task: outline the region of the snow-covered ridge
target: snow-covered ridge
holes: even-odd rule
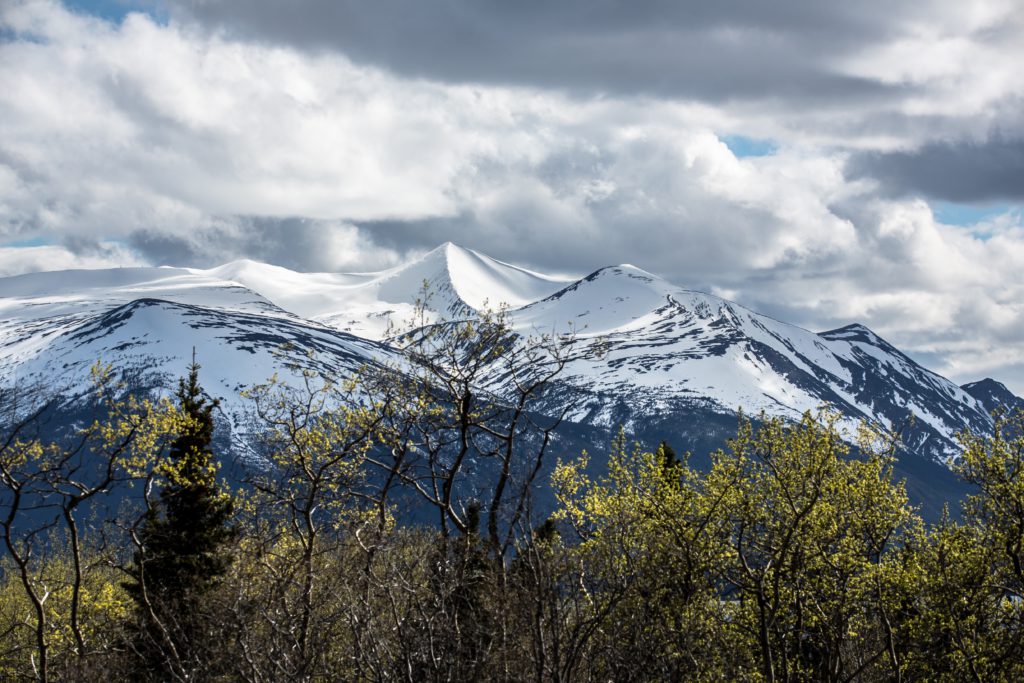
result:
[[[518,307],[544,297],[569,283],[570,279],[545,275],[496,260],[472,250],[445,243],[415,260],[384,271],[361,273],[301,273],[278,267],[249,261],[238,261],[208,270],[190,270],[196,275],[231,280],[257,292],[281,307],[305,318],[321,321],[336,328],[369,338],[380,339],[386,336],[390,324],[401,325],[413,317],[415,301],[422,296],[424,282],[429,284],[428,308],[436,316],[457,317],[487,308]]]
[[[287,341],[294,361],[313,350],[320,368],[341,375],[392,351],[373,340],[384,340],[390,325],[408,322],[425,281],[429,284],[428,320],[470,317],[486,307],[508,306],[511,323],[522,335],[573,330],[578,340],[570,362],[544,408],[556,411],[570,404],[570,420],[612,428],[622,423],[639,429],[645,420],[685,420],[696,411],[766,413],[793,417],[826,403],[843,413],[850,425],[861,418],[904,431],[910,445],[929,457],[946,461],[956,454],[955,434],[963,429],[983,430],[992,424],[986,405],[999,391],[962,388],[919,365],[862,325],[855,324],[820,334],[773,319],[716,296],[684,289],[630,264],[604,267],[579,280],[544,275],[447,243],[410,262],[384,271],[364,273],[303,273],[252,261],[236,261],[213,269],[141,268],[43,273],[0,279],[0,382],[29,378],[77,382],[96,359],[178,376],[195,346],[201,349],[201,363],[214,369],[213,385],[227,393],[279,371],[286,364],[277,348]],[[501,392],[500,381],[489,388]]]
[[[392,358],[390,351],[377,343],[337,331],[284,310],[239,283],[182,269],[150,268],[39,273],[0,280],[0,386],[43,387],[47,393],[72,406],[91,388],[91,367],[98,361],[111,364],[121,379],[140,389],[168,389],[184,373],[195,349],[203,369],[203,387],[222,400],[221,409],[233,434],[244,422],[249,405],[240,392],[275,375],[285,381],[298,381],[303,369],[311,369],[330,377],[349,377],[365,365]]]
[[[934,457],[945,460],[956,455],[955,433],[965,428],[985,428],[987,413],[972,396],[951,382],[923,368],[862,325],[854,325],[820,334],[764,316],[737,304],[709,294],[683,289],[631,265],[602,268],[545,299],[511,312],[519,330],[562,330],[570,320],[581,341],[600,339],[601,357],[582,354],[567,367],[563,377],[578,388],[572,415],[575,419],[607,424],[622,420],[621,400],[625,396],[639,416],[669,415],[694,406],[712,406],[716,411],[779,414],[793,417],[827,403],[846,415],[851,429],[859,419],[867,419],[887,428],[904,429],[913,413],[919,425],[914,433],[919,441],[932,440],[925,450]]]
[[[53,339],[77,329],[114,308],[141,299],[158,299],[174,303],[197,305],[224,312],[244,313],[269,318],[295,319],[293,315],[276,306],[260,295],[234,282],[207,276],[196,275],[184,269],[164,268],[122,268],[118,269],[81,270],[35,273],[0,279],[0,373],[44,352]]]

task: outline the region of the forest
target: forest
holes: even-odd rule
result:
[[[0,679],[16,681],[843,681],[1017,681],[1024,677],[1024,415],[999,415],[993,434],[962,434],[955,470],[976,492],[936,524],[923,523],[891,472],[899,437],[864,423],[852,434],[847,420],[824,407],[795,421],[769,416],[739,417],[735,434],[698,470],[670,434],[653,453],[632,443],[623,430],[603,454],[565,452],[558,437],[559,417],[531,412],[532,402],[557,390],[557,374],[575,347],[560,337],[514,338],[501,314],[466,322],[422,327],[404,336],[406,364],[369,366],[352,378],[331,378],[304,371],[301,382],[273,379],[247,390],[251,408],[245,477],[226,478],[217,427],[217,399],[205,393],[195,361],[170,393],[139,395],[120,385],[116,368],[96,364],[92,397],[95,415],[58,434],[46,418],[56,396],[6,390],[0,445]],[[481,378],[500,376],[501,392]]]

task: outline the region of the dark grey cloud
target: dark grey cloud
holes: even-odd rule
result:
[[[350,0],[172,0],[176,12],[229,35],[311,49],[334,49],[357,61],[377,65],[404,75],[448,81],[531,85],[572,91],[653,94],[714,100],[793,97],[813,99],[825,103],[838,99],[870,98],[908,89],[841,73],[833,68],[839,57],[889,38],[900,17],[922,9],[921,3],[871,1],[839,4],[808,0],[689,2],[674,0],[568,0],[557,2],[490,0],[378,0],[369,3]]]
[[[220,255],[204,254],[202,249],[189,238],[184,236],[150,230],[137,230],[130,235],[128,239],[129,245],[140,253],[146,261],[158,266],[189,266],[194,263],[199,267],[211,267]]]
[[[339,270],[370,271],[389,265],[387,253],[367,253],[365,240],[358,236],[358,228],[344,223],[316,220],[299,217],[222,216],[206,225],[194,226],[191,230],[175,233],[162,230],[140,229],[129,234],[125,242],[145,261],[154,265],[162,265],[207,268],[242,258],[247,258],[306,272]],[[73,253],[80,253],[81,243],[66,243]]]
[[[128,243],[148,261],[156,265],[199,267],[211,267],[241,258],[250,258],[294,269],[310,271],[322,269],[324,265],[317,258],[331,227],[315,221],[299,218],[246,217],[230,217],[219,224],[198,228],[189,233],[177,234],[155,230],[136,230],[129,235]]]
[[[1024,199],[1024,139],[1005,139],[999,135],[980,143],[972,142],[938,142],[927,144],[917,150],[885,153],[879,152],[867,152],[854,155],[847,164],[846,175],[852,178],[870,177],[879,181],[881,191],[890,196],[923,195],[931,198],[956,202],[977,202],[997,200],[1016,201]]]

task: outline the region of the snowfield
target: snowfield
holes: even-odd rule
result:
[[[965,428],[983,430],[991,426],[989,412],[978,398],[909,358],[860,324],[818,334],[765,316],[718,297],[684,289],[632,265],[610,266],[579,279],[544,275],[447,243],[411,262],[375,273],[303,273],[251,261],[238,261],[207,270],[187,268],[136,268],[47,272],[0,279],[0,381],[6,384],[44,382],[72,395],[86,387],[89,366],[100,358],[120,369],[165,380],[180,376],[197,347],[206,386],[235,410],[239,391],[276,373],[287,379],[296,366],[345,377],[367,363],[398,358],[387,339],[390,330],[408,322],[429,282],[425,323],[469,318],[486,309],[507,307],[510,323],[521,336],[571,333],[576,341],[546,408],[558,412],[558,401],[571,401],[569,420],[606,427],[661,416],[683,415],[696,408],[724,413],[765,413],[795,417],[826,404],[841,412],[850,431],[863,419],[904,432],[908,442],[936,461],[947,462],[956,454],[955,434]],[[489,389],[501,393],[497,379]]]

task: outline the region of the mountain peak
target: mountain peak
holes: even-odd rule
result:
[[[631,284],[662,285],[675,289],[679,289],[659,277],[631,264],[626,263],[599,268],[582,279],[578,282],[593,282],[599,280],[610,280],[635,281]]]
[[[876,345],[880,342],[885,343],[883,339],[872,330],[866,326],[860,323],[854,323],[818,333],[821,337],[832,340],[864,341]]]
[[[828,334],[845,332],[854,333],[867,333],[874,334],[871,329],[861,323],[853,323],[828,331]]]
[[[428,284],[433,295],[453,295],[458,301],[475,310],[506,304],[513,307],[521,306],[548,295],[565,285],[570,280],[546,275],[501,261],[451,242],[445,242],[416,260],[381,274],[379,291],[382,298],[389,301],[401,301],[408,297],[410,291],[418,291],[425,280]]]
[[[624,263],[612,267],[612,272],[636,279],[653,283],[658,282],[668,284],[663,278],[632,264]]]
[[[428,261],[438,259],[446,259],[450,257],[456,257],[460,254],[471,253],[477,253],[472,250],[461,246],[451,241],[446,241],[428,251],[418,259],[414,259],[411,263],[422,261]],[[408,263],[403,265],[409,265]]]
[[[1002,383],[992,378],[984,378],[981,380],[967,383],[960,386],[965,390],[980,389],[1010,393],[1008,388]]]
[[[1024,410],[1024,399],[1015,395],[1002,383],[990,378],[984,379],[962,385],[961,388],[982,404],[987,411],[991,413],[999,409],[1013,410],[1018,409]]]

